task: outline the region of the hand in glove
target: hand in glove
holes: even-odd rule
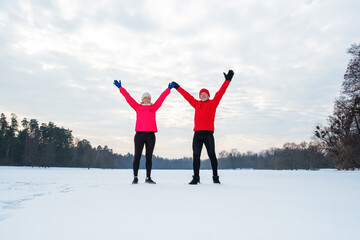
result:
[[[226,80],[231,81],[233,77],[234,73],[233,70],[229,70],[227,75],[226,73],[225,75],[225,72],[223,73]]]
[[[116,80],[115,79],[113,84],[117,87],[119,88],[123,87],[121,85],[121,80],[118,81]]]
[[[173,82],[171,83],[169,83],[168,87],[170,90],[175,87],[175,83]]]
[[[171,84],[174,84],[174,88],[177,89],[180,87],[178,83],[177,85],[177,83],[173,81]]]

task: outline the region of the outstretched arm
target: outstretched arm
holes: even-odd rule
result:
[[[218,105],[224,94],[231,81],[234,74],[235,73],[231,70],[229,70],[227,75],[224,73],[225,80],[221,87],[215,95],[213,101],[215,102],[216,106]]]
[[[119,88],[120,93],[124,96],[129,105],[130,105],[135,111],[136,109],[140,104],[135,101],[130,95],[121,85],[121,81],[114,80],[114,85]]]
[[[175,87],[180,94],[186,99],[184,100],[187,100],[191,106],[195,108],[196,106],[197,100],[185,90],[179,86],[176,82],[172,82],[175,84]]]
[[[167,88],[159,97],[153,105],[155,107],[155,111],[157,111],[161,106],[165,99],[170,93],[170,88]]]
[[[137,109],[137,108],[140,104],[135,101],[125,89],[125,87],[124,89],[123,87],[119,89],[121,94],[123,95],[130,106],[135,110]]]

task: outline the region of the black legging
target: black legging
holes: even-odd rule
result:
[[[193,139],[193,164],[194,174],[195,176],[199,176],[200,164],[200,157],[203,145],[204,143],[207,150],[208,155],[210,159],[213,172],[213,176],[218,176],[217,167],[218,169],[218,163],[215,152],[215,145],[213,133],[212,131],[195,131]]]
[[[151,173],[152,165],[152,156],[156,140],[154,132],[142,131],[138,131],[135,135],[134,140],[135,148],[135,152],[133,164],[133,168],[134,176],[138,176],[138,172],[140,164],[140,161],[144,145],[146,146],[146,171],[147,177],[150,177]]]

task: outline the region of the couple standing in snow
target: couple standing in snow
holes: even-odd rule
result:
[[[145,144],[146,147],[146,183],[155,184],[155,182],[151,179],[152,157],[155,144],[155,132],[157,132],[156,117],[156,112],[161,106],[166,97],[170,94],[170,90],[174,88],[184,97],[195,110],[194,125],[194,133],[192,146],[193,150],[193,169],[194,173],[193,178],[189,184],[196,184],[200,183],[200,157],[202,148],[204,143],[211,163],[213,174],[213,183],[220,184],[218,173],[218,163],[215,152],[214,129],[214,124],[216,109],[219,104],[221,99],[230,83],[234,74],[233,70],[229,70],[227,74],[224,73],[225,80],[221,87],[212,100],[210,99],[210,94],[208,90],[204,88],[200,90],[199,95],[200,100],[197,100],[175,82],[169,83],[168,87],[152,105],[151,101],[151,95],[147,92],[142,95],[142,100],[140,103],[136,102],[122,86],[120,81],[115,80],[114,85],[119,88],[120,92],[125,98],[128,103],[136,112],[137,117],[135,129],[136,133],[134,139],[135,151],[134,155],[133,168],[134,177],[133,184],[138,184],[138,172],[140,164],[140,159]]]

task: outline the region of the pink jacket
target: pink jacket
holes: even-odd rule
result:
[[[137,118],[136,117],[136,122],[135,131],[148,131],[157,132],[156,117],[156,112],[161,106],[166,97],[169,95],[170,91],[169,87],[164,91],[156,101],[155,103],[149,106],[143,105],[140,104],[135,101],[123,87],[120,88],[120,93],[124,96],[126,100],[129,104],[136,112]]]

